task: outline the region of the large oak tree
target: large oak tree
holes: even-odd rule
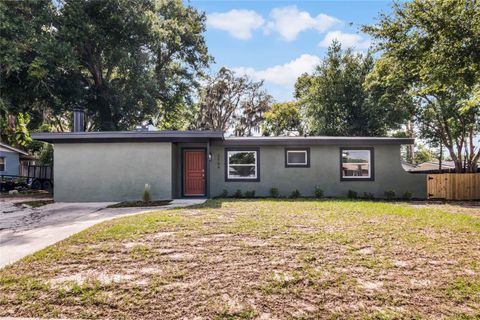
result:
[[[390,129],[399,129],[401,125],[405,123],[408,113],[406,107],[395,100],[389,101],[380,101],[378,90],[383,91],[382,87],[376,86],[376,90],[370,90],[365,86],[366,78],[372,70],[374,65],[374,60],[370,53],[365,54],[355,53],[351,49],[343,50],[338,42],[334,41],[328,50],[327,55],[321,64],[317,66],[312,74],[305,74],[298,78],[295,87],[295,95],[298,101],[305,111],[308,134],[323,135],[360,136],[381,136],[386,135]]]
[[[161,123],[175,128],[171,115],[175,115],[178,108],[191,108],[198,79],[211,60],[204,40],[205,22],[204,14],[178,0],[67,0],[53,3],[47,0],[5,1],[0,3],[2,63],[1,106],[4,114],[15,115],[22,111],[32,116],[31,129],[35,129],[46,119],[53,121],[57,130],[68,130],[72,109],[77,106],[85,108],[88,122],[87,130],[121,130],[130,129],[140,122],[156,118]]]
[[[378,24],[362,28],[376,39],[378,48],[383,53],[375,67],[376,72],[381,69],[387,72],[377,72],[375,81],[406,84],[408,93],[415,102],[415,120],[422,138],[444,145],[455,163],[457,172],[475,172],[480,155],[480,143],[477,138],[480,131],[480,2],[472,0],[416,0],[402,4],[396,3],[391,14],[380,15]],[[386,63],[389,67],[383,68]]]

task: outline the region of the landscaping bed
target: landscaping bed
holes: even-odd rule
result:
[[[480,209],[450,206],[445,211],[440,203],[434,207],[395,203],[337,200],[226,200],[218,199],[196,207],[155,212],[117,219],[99,224],[0,271],[0,316],[21,316],[25,317],[163,319],[192,318],[243,319],[247,318],[376,319],[427,318],[475,319],[480,316]]]
[[[147,207],[164,206],[169,204],[173,201],[171,200],[161,200],[157,201],[147,201],[149,202],[141,201],[125,201],[117,203],[107,206],[107,208],[114,208],[135,207]]]

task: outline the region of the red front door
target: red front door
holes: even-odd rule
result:
[[[201,150],[184,150],[184,196],[205,196],[205,151]]]

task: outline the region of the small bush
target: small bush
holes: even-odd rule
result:
[[[314,194],[316,198],[323,198],[324,194],[323,190],[318,186],[315,186],[314,190]]]
[[[252,191],[246,191],[245,193],[245,197],[248,198],[254,198],[255,196],[255,190],[250,190]]]
[[[227,189],[223,189],[222,193],[217,197],[222,198],[227,198],[228,196],[228,191]]]
[[[364,196],[363,197],[364,199],[373,200],[374,198],[374,194],[372,193],[364,192]]]
[[[412,198],[412,193],[408,191],[406,191],[403,195],[403,199],[407,199],[408,200]]]
[[[239,189],[237,189],[233,195],[234,198],[242,198],[242,191]]]
[[[388,190],[384,192],[384,195],[386,199],[390,200],[395,198],[395,191],[391,190]]]
[[[352,199],[356,199],[358,197],[358,193],[357,192],[352,190],[348,190],[347,194],[347,198]]]
[[[278,198],[279,196],[279,190],[276,188],[271,188],[269,191],[270,197],[274,198]]]
[[[149,184],[145,184],[143,193],[142,194],[142,201],[145,202],[151,202],[152,198],[151,197],[151,189]]]
[[[290,196],[292,198],[299,198],[301,195],[300,191],[298,189],[294,189],[296,190],[293,190]]]

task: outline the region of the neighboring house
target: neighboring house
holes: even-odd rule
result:
[[[168,199],[186,197],[217,197],[226,189],[231,196],[239,188],[242,192],[255,190],[255,196],[268,196],[270,188],[277,188],[282,196],[287,196],[297,188],[303,196],[312,196],[316,185],[322,188],[326,197],[345,197],[349,190],[355,190],[360,197],[366,192],[381,198],[386,190],[394,190],[399,197],[408,191],[416,198],[426,198],[426,177],[422,174],[411,174],[402,169],[400,151],[401,144],[414,144],[414,139],[404,138],[366,137],[224,137],[224,132],[200,131],[133,131],[129,132],[94,132],[42,133],[32,134],[32,138],[54,144],[54,172],[55,178],[54,195],[55,201],[74,202],[139,200],[146,183],[151,185],[152,198],[157,199]]]
[[[31,156],[26,152],[22,150],[15,148],[3,143],[0,143],[0,175],[19,176],[24,174],[26,169],[31,160],[32,162],[35,158]]]
[[[440,165],[438,161],[429,161],[416,165],[402,163],[405,170],[414,173],[439,173],[440,169]],[[455,163],[452,161],[442,161],[441,168],[441,173],[455,172]],[[479,173],[480,171],[480,162],[479,164]]]

